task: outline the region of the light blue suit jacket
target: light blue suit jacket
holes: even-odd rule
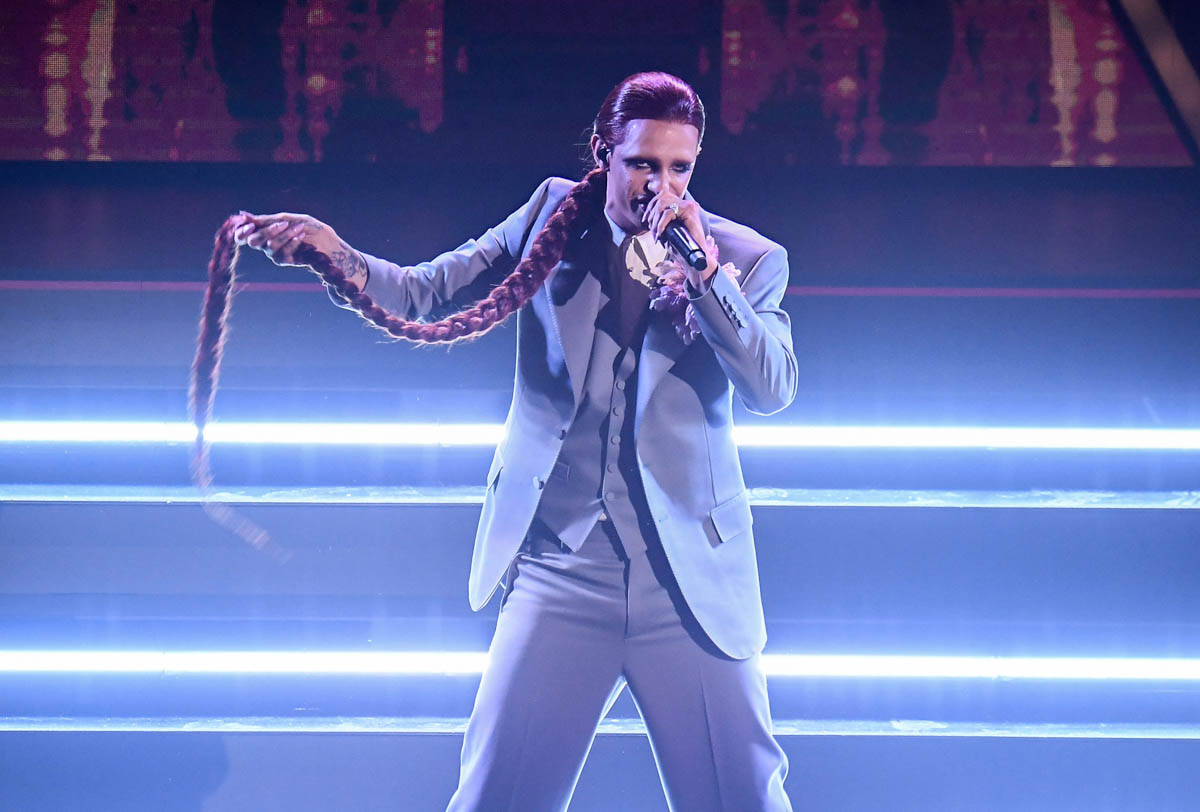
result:
[[[786,250],[746,227],[705,212],[704,225],[718,245],[721,262],[732,262],[743,272],[735,283],[718,271],[708,292],[693,301],[702,336],[687,347],[676,335],[667,315],[651,311],[640,356],[634,429],[638,462],[648,504],[669,562],[688,605],[712,641],[732,658],[746,658],[761,650],[766,641],[749,502],[732,433],[732,395],[736,392],[749,410],[766,415],[785,408],[795,397],[798,376],[787,313],[780,306],[789,277]],[[475,610],[486,604],[522,543],[579,401],[592,345],[601,286],[589,263],[607,263],[606,253],[569,248],[542,288],[517,315],[518,344],[514,393],[503,436],[488,473],[486,495],[476,537],[469,583],[470,603]],[[480,298],[527,254],[536,235],[574,184],[566,179],[550,178],[541,184],[526,204],[479,238],[417,266],[401,266],[364,254],[371,274],[365,291],[387,310],[407,318],[432,317]]]

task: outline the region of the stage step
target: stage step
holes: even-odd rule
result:
[[[432,812],[443,809],[454,789],[462,739],[459,733],[241,731],[232,729],[204,733],[194,729],[187,732],[0,732],[0,808],[33,812],[184,812],[243,812],[248,809],[323,812],[330,810]],[[895,735],[855,735],[825,724],[826,730],[779,738],[791,765],[786,786],[795,809],[849,812],[971,810],[975,812],[1184,812],[1195,808],[1195,766],[1200,756],[1200,743],[1193,738],[1149,738],[1144,730],[1129,738],[1061,735],[1068,731],[1026,736],[973,735],[965,726],[948,735],[906,732]],[[648,741],[638,734],[597,736],[572,801],[571,812],[665,812],[666,806]],[[905,723],[879,722],[879,730]]]
[[[464,734],[468,717],[392,716],[338,717],[197,717],[81,717],[57,716],[49,717],[0,717],[0,733],[209,733],[246,734]],[[795,719],[773,719],[773,729],[776,737],[860,737],[1151,740],[1200,741],[1200,724],[1152,723],[988,723],[907,719],[877,720]],[[646,736],[646,727],[640,718],[608,715],[597,727],[597,735]]]
[[[96,484],[97,485],[0,483],[0,503],[49,504],[89,503],[191,505],[211,501],[240,505],[482,505],[484,486],[427,485],[423,486],[273,487],[215,487],[207,496],[193,486]],[[773,487],[750,487],[750,504],[759,507],[846,507],[1045,509],[1073,509],[1200,510],[1200,491],[1136,491],[1048,489],[1036,490],[832,489]]]

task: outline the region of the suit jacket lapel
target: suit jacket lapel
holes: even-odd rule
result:
[[[651,311],[639,358],[637,397],[635,416],[635,435],[640,429],[646,405],[661,380],[675,363],[679,356],[687,347],[675,333],[672,318],[656,311]]]
[[[601,288],[598,272],[608,273],[608,257],[604,240],[607,236],[607,229],[592,227],[581,236],[575,245],[568,247],[563,259],[549,277],[546,289],[573,392],[574,405],[579,403],[591,353]]]
[[[635,416],[635,436],[640,430],[642,418],[647,404],[656,387],[687,347],[675,332],[672,317],[657,311],[651,311],[639,361],[637,400]],[[711,224],[708,216],[702,209],[700,215],[704,232],[711,233]],[[689,193],[686,198],[692,199]]]
[[[608,229],[602,226],[593,226],[583,233],[575,244],[568,246],[563,259],[551,274],[545,287],[572,388],[574,405],[578,407],[590,358],[601,289],[599,274],[609,272]],[[634,425],[639,429],[646,404],[657,385],[687,347],[676,335],[670,317],[652,310],[649,317],[639,362],[637,402]],[[711,232],[708,215],[701,209],[701,219],[706,234]]]

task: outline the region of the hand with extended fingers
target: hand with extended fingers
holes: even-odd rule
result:
[[[308,263],[297,261],[297,253],[302,248],[320,254],[362,289],[367,277],[366,261],[328,225],[308,215],[289,213],[254,215],[247,212],[240,212],[232,218],[236,243],[263,251],[270,260],[279,266],[308,266]]]
[[[329,257],[341,241],[332,228],[308,215],[288,213],[281,213],[266,215],[253,215],[247,212],[240,212],[231,219],[234,226],[234,238],[238,244],[261,250],[277,265],[285,266],[302,264],[295,261],[296,250],[302,245],[306,245]]]

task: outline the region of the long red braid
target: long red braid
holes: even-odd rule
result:
[[[376,304],[323,255],[304,245],[295,254],[296,261],[310,266],[330,287],[372,325],[394,337],[420,343],[453,343],[481,336],[516,312],[541,288],[554,266],[560,261],[569,237],[598,214],[603,205],[605,192],[605,171],[596,167],[575,185],[535,238],[527,256],[485,298],[469,308],[436,322],[426,323],[399,318]],[[192,365],[189,395],[190,416],[197,430],[192,462],[192,480],[206,496],[211,492],[212,480],[209,443],[204,430],[211,418],[234,291],[235,270],[240,250],[234,237],[234,218],[229,218],[217,230],[208,270],[209,282],[202,309],[196,355]],[[236,512],[226,504],[205,499],[205,510],[218,522],[254,546],[284,560],[289,554],[271,543],[265,529]]]
[[[297,251],[297,260],[312,267],[332,289],[376,327],[395,337],[422,343],[452,343],[481,335],[507,319],[533,296],[562,257],[568,238],[597,216],[605,198],[605,168],[597,167],[572,189],[535,238],[528,254],[484,299],[468,309],[440,321],[427,324],[398,318],[380,307],[329,262],[328,258],[310,249]],[[192,469],[193,481],[207,496],[212,484],[208,442],[203,430],[211,418],[232,297],[238,251],[232,219],[225,222],[216,234],[190,390],[190,412],[197,429]],[[631,75],[615,86],[601,104],[592,130],[599,144],[607,150],[623,143],[630,122],[639,119],[667,120],[694,125],[701,140],[705,129],[705,110],[694,89],[677,77],[659,71]],[[257,548],[286,555],[270,545],[266,531],[225,505],[206,500],[205,508],[217,520]]]

